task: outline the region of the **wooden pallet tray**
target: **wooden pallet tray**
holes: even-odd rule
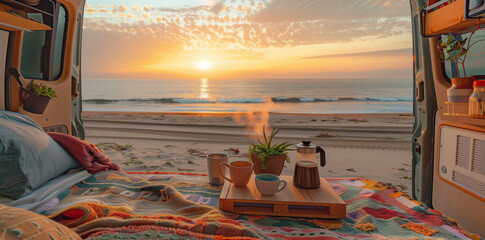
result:
[[[246,187],[236,187],[226,180],[223,187],[219,201],[219,208],[223,211],[227,212],[254,215],[284,216],[299,217],[322,218],[346,218],[346,204],[323,177],[321,179],[321,186],[317,189],[303,189],[295,187],[292,182],[292,176],[281,176],[279,177],[287,182],[287,186],[283,191],[279,192],[272,196],[264,196],[260,194],[256,187],[253,175],[249,183]]]

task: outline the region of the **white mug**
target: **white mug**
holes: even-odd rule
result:
[[[257,174],[255,178],[256,187],[261,194],[269,196],[273,195],[277,192],[281,191],[285,188],[287,184],[285,180],[281,180],[277,175],[271,174]],[[280,187],[281,183],[284,183],[283,186]]]

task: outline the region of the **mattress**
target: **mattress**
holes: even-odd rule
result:
[[[9,199],[3,198],[1,202],[5,205],[29,210],[40,213],[40,212],[44,211],[46,207],[50,208],[59,202],[58,195],[70,187],[92,175],[85,170],[75,170],[71,171],[51,180],[30,194],[26,196],[16,200]]]

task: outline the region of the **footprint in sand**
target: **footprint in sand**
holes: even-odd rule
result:
[[[171,167],[169,168],[174,168],[175,166],[170,162],[166,162],[166,163],[161,166]]]
[[[154,155],[156,156],[151,155],[147,155],[147,156],[142,157],[142,159],[149,160],[159,160],[164,158],[160,155]]]
[[[125,153],[123,155],[126,157],[132,158],[137,156],[133,153]]]
[[[145,165],[142,165],[138,166],[130,168],[130,171],[154,171],[149,169],[151,168],[149,167],[148,167]]]

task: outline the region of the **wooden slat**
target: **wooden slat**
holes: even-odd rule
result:
[[[345,203],[338,195],[333,189],[327,181],[325,180],[326,181],[321,181],[321,185],[319,189],[315,189],[307,190],[308,192],[311,196],[314,201],[328,203]]]

